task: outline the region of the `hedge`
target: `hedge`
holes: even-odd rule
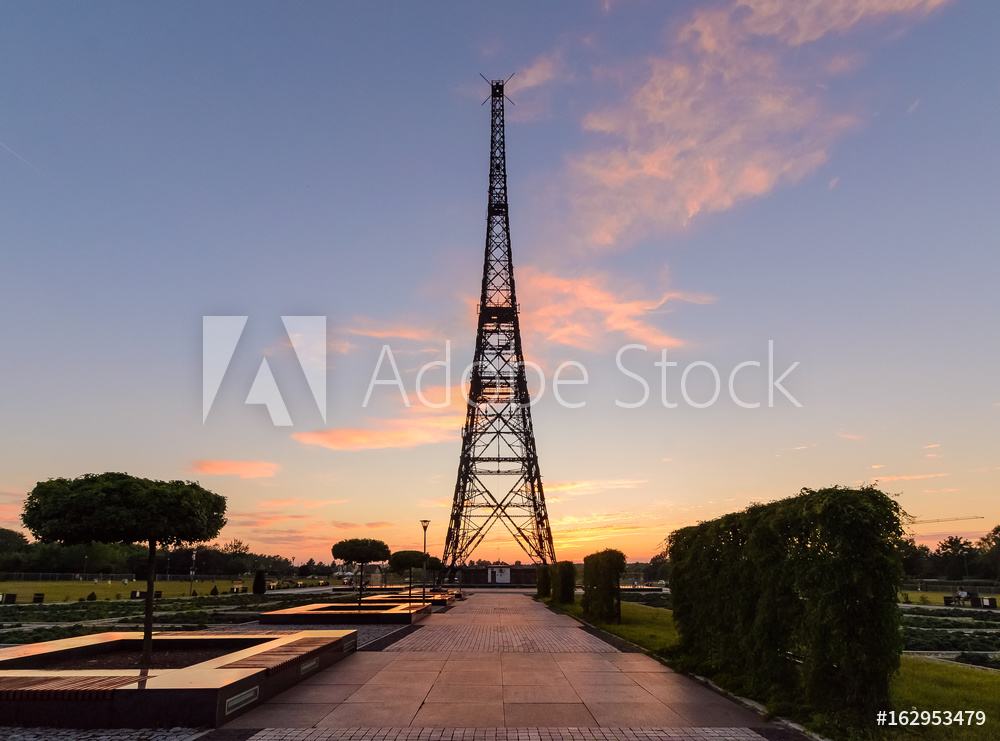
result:
[[[576,575],[575,567],[573,563],[569,561],[560,561],[551,565],[552,597],[554,602],[558,603],[569,604],[574,602],[575,583]]]
[[[896,597],[903,570],[896,544],[903,536],[898,503],[874,487],[855,489],[833,487],[816,491],[803,489],[800,495],[676,531],[669,538],[673,619],[681,637],[675,654],[682,669],[715,676],[719,682],[780,707],[790,703],[845,720],[869,726],[875,711],[890,707],[889,678],[899,668],[902,646]]]
[[[621,603],[620,578],[626,567],[626,557],[621,551],[610,549],[586,556],[584,560],[584,592],[581,604],[585,616],[604,622],[609,622],[614,619],[621,624]]]
[[[537,597],[542,598],[547,598],[551,596],[552,590],[552,581],[550,568],[548,564],[541,564],[536,566],[536,577]]]

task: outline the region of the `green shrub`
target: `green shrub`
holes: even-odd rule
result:
[[[626,567],[626,557],[620,550],[607,549],[584,558],[584,592],[581,604],[585,617],[603,622],[621,621],[621,609],[620,578]]]
[[[557,603],[565,604],[574,603],[575,579],[576,575],[574,563],[568,561],[560,561],[551,565],[552,594],[553,601]]]
[[[536,566],[536,578],[537,596],[540,598],[547,598],[551,596],[552,590],[552,581],[550,568],[548,564],[541,564]]]
[[[257,595],[261,595],[265,594],[267,590],[266,586],[265,573],[263,570],[257,570],[254,579],[252,589],[253,594]]]
[[[890,707],[889,680],[900,664],[901,642],[897,596],[903,568],[896,545],[903,535],[898,504],[874,487],[851,489],[836,487],[815,491],[805,489],[797,496],[672,532],[669,541],[673,618],[681,637],[675,654],[680,668],[727,678],[730,685],[770,704],[796,698],[808,703],[815,712],[856,727],[870,728],[873,712]]]

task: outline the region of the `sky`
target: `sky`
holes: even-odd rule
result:
[[[672,530],[811,488],[876,483],[917,520],[981,517],[908,526],[930,546],[952,533],[975,540],[1000,523],[999,253],[1000,89],[1000,4],[957,0],[749,0],[564,2],[546,3],[9,3],[0,8],[0,526],[18,528],[23,497],[39,480],[115,470],[162,480],[194,480],[228,498],[228,522],[219,540],[242,539],[256,552],[329,562],[332,543],[349,537],[378,537],[394,550],[422,548],[420,519],[429,519],[428,551],[441,555],[454,490],[464,417],[462,372],[472,361],[485,236],[490,127],[487,78],[507,78],[506,137],[512,248],[537,447],[558,558],[578,560],[602,548],[620,548],[631,561],[649,559]],[[496,527],[472,557],[528,561],[510,537]]]

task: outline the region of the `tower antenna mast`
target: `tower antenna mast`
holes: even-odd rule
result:
[[[466,562],[493,526],[500,522],[534,563],[555,563],[555,552],[544,496],[535,443],[519,325],[509,228],[504,125],[504,86],[507,80],[491,80],[491,143],[485,255],[474,362],[470,381],[468,409],[462,436],[462,448],[444,554],[444,564],[451,573]]]

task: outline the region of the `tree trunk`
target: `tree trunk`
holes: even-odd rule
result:
[[[145,603],[142,654],[140,666],[144,668],[149,668],[152,661],[152,634],[154,598],[156,550],[156,539],[151,539],[149,543],[149,551],[147,565],[147,585]]]
[[[359,612],[362,608],[362,594],[364,586],[364,569],[365,565],[363,562],[360,567],[359,577],[358,582],[358,606]]]

